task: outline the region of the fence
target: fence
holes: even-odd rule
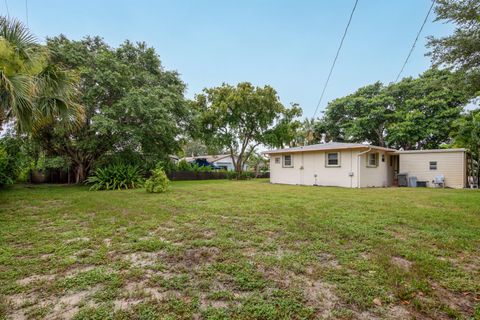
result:
[[[58,184],[74,183],[75,179],[72,170],[67,171],[59,169],[48,169],[44,171],[40,171],[32,170],[30,173],[30,182],[35,183],[60,183]],[[194,180],[205,180],[228,179],[230,174],[224,171],[218,172],[213,171],[211,172],[203,172],[181,171],[167,173],[168,178],[173,181]],[[258,178],[269,178],[269,172],[265,173],[260,173],[254,177]]]
[[[167,174],[168,178],[173,181],[188,180],[204,180],[223,179],[227,179],[229,175],[225,172],[197,172],[183,171],[179,171],[177,172],[171,172]]]
[[[181,171],[173,172],[167,173],[168,178],[173,181],[190,180],[208,180],[221,179],[225,179],[229,178],[229,173],[224,171],[220,172],[201,172]],[[254,177],[258,178],[269,178],[269,172],[265,173],[260,173]]]
[[[44,171],[32,170],[30,173],[30,182],[35,183],[56,183],[61,184],[72,183],[76,180],[72,172],[60,169],[48,169]]]

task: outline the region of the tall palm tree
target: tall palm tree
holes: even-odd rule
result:
[[[38,44],[36,39],[22,23],[17,20],[0,17],[0,127],[5,121],[14,120],[19,130],[24,131],[30,131],[34,129],[36,124],[55,119],[71,121],[82,117],[82,108],[75,101],[77,80],[73,72],[66,70],[51,62],[51,54],[45,47]]]

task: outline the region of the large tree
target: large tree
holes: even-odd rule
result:
[[[354,93],[345,97],[336,99],[329,103],[323,117],[316,126],[316,135],[318,139],[323,134],[327,141],[366,141],[375,145],[382,146],[386,146],[385,135],[385,130],[392,113],[391,108],[392,102],[392,98],[386,94],[385,87],[379,82],[359,89]]]
[[[48,122],[36,136],[51,154],[68,156],[73,164],[77,182],[83,181],[95,162],[102,156],[121,153],[134,153],[143,161],[159,160],[179,150],[181,137],[188,122],[189,113],[184,100],[185,86],[176,72],[164,70],[154,49],[148,47],[143,43],[134,44],[128,41],[116,48],[111,48],[101,39],[88,37],[80,41],[72,41],[63,36],[47,39],[48,48],[54,53],[55,61],[78,71],[80,75],[81,102],[85,107],[85,118],[80,127],[73,130]]]
[[[474,160],[476,162],[475,171],[476,169],[477,180],[480,176],[480,130],[480,108],[475,110],[471,110],[462,115],[462,117],[456,120],[453,125],[453,129],[451,133],[453,140],[453,146],[458,147],[462,147],[467,148],[470,150]]]
[[[400,82],[384,86],[380,82],[361,88],[354,93],[345,97],[334,100],[329,103],[323,117],[316,125],[316,137],[325,136],[328,141],[366,142],[376,145],[407,149],[438,148],[441,144],[450,142],[449,134],[452,124],[460,115],[470,96],[464,91],[459,88],[458,83],[462,81],[461,76],[445,70],[431,69],[416,78],[404,78]]]
[[[21,131],[31,131],[37,125],[45,121],[64,120],[69,123],[82,117],[83,109],[76,101],[77,89],[76,85],[77,79],[76,74],[56,63],[53,59],[51,52],[44,46],[38,44],[33,34],[20,21],[0,17],[0,128],[4,122],[11,120],[15,122],[17,128]]]
[[[207,144],[227,149],[234,160],[235,171],[239,174],[243,171],[243,167],[257,146],[261,145],[279,147],[291,141],[294,137],[294,130],[290,130],[290,126],[296,121],[293,119],[301,115],[301,109],[295,105],[290,108],[285,107],[280,101],[276,92],[271,86],[256,87],[249,83],[244,82],[234,86],[224,84],[218,87],[207,89],[201,94],[197,95],[194,104],[198,112],[198,133]]]
[[[466,75],[469,80],[469,87],[474,95],[480,95],[480,2],[477,0],[437,0],[435,10],[437,17],[436,21],[452,22],[456,27],[452,35],[440,38],[429,37],[428,47],[432,50],[429,54],[436,65],[443,66],[452,69],[462,71]]]

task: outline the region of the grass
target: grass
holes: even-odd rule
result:
[[[301,319],[328,318],[332,319],[387,318],[480,319],[480,192],[469,190],[430,189],[351,189],[273,185],[264,180],[250,181],[214,181],[174,182],[166,194],[149,194],[142,190],[94,192],[79,186],[17,186],[0,192],[0,318],[41,318],[46,316],[80,319],[189,319],[193,317],[211,319]]]

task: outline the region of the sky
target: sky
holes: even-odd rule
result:
[[[247,81],[259,86],[270,85],[275,88],[284,104],[297,103],[303,108],[305,117],[312,117],[355,0],[241,0],[174,0],[168,1],[86,0],[78,1],[56,0],[3,0],[0,4],[0,11],[3,16],[8,12],[10,16],[26,22],[34,34],[42,41],[47,37],[63,34],[72,39],[78,40],[87,35],[100,35],[111,46],[116,47],[125,40],[142,41],[155,48],[165,69],[177,70],[188,87],[187,97],[192,98],[204,88]],[[360,87],[379,81],[386,83],[392,82],[400,70],[431,4],[430,0],[359,0],[359,2],[323,101],[318,110],[322,111],[330,100],[350,94]],[[450,25],[433,21],[436,15],[432,12],[407,66],[402,76],[416,76],[430,67],[430,60],[426,55],[426,37],[430,35],[437,37],[448,35],[454,28]]]

